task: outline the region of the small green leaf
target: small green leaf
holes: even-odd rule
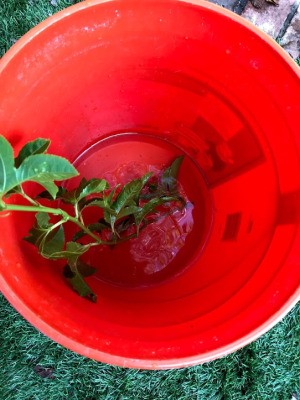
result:
[[[13,149],[9,142],[2,136],[0,136],[0,199],[6,193],[13,188],[18,185],[16,174],[16,170],[14,167],[14,162]]]
[[[67,259],[69,264],[76,263],[77,259],[83,254],[89,250],[90,246],[88,245],[81,245],[80,243],[76,243],[72,241],[68,242],[67,242],[65,250],[59,251],[52,253],[51,258],[54,259],[59,259],[63,258]]]
[[[18,184],[28,181],[33,181],[42,183],[46,181],[58,181],[68,179],[77,175],[78,175],[78,172],[68,160],[62,157],[46,154],[39,154],[35,155],[32,155],[26,158],[17,170],[17,176]]]
[[[55,200],[58,192],[59,190],[58,186],[52,181],[44,181],[40,179],[39,178],[38,183],[42,186],[43,186],[50,195],[50,199],[53,200],[51,199]]]
[[[115,233],[114,225],[116,221],[116,217],[115,213],[110,213],[109,211],[105,210],[104,209],[104,214],[103,212],[105,222],[106,222],[111,225],[110,226],[113,233]]]
[[[84,277],[88,277],[92,275],[96,272],[96,268],[86,263],[79,259],[78,258],[77,264],[77,268],[79,273]]]
[[[107,202],[100,198],[97,199],[93,198],[92,199],[88,199],[84,204],[83,206],[84,208],[94,206],[101,208],[107,208]]]
[[[99,179],[96,178],[89,180],[86,184],[82,189],[78,197],[77,196],[77,201],[79,201],[88,195],[97,194],[101,193],[109,188],[109,185],[107,181],[103,179]]]
[[[97,299],[96,295],[89,286],[84,280],[82,275],[81,274],[78,270],[76,266],[71,267],[70,265],[67,265],[64,270],[64,275],[68,281],[69,281],[72,288],[82,297],[84,297],[89,298],[92,302],[96,303]]]
[[[108,202],[102,199],[90,199],[90,201],[85,202],[83,208],[91,207],[93,206],[98,207],[109,212],[110,213],[114,214],[115,212],[108,204]]]
[[[77,187],[71,190],[68,190],[64,188],[60,189],[57,195],[57,198],[61,199],[64,203],[75,205],[78,201],[80,194],[86,185],[88,181],[83,177]]]
[[[49,227],[53,225],[49,223],[50,219],[50,217],[48,213],[39,212],[34,216],[36,217],[37,225],[42,228],[47,228]]]
[[[38,194],[35,198],[37,199],[41,198],[45,199],[52,200],[54,199],[51,193],[47,190]],[[66,191],[66,189],[60,186],[57,186],[58,191],[57,192],[55,196],[55,199],[60,199],[62,200]],[[44,183],[43,181],[43,186],[45,187]],[[51,188],[50,186],[50,190],[52,190]],[[52,183],[56,186],[53,182]]]
[[[34,225],[29,232],[29,236],[24,239],[37,247],[41,255],[45,258],[51,259],[56,258],[55,255],[63,250],[65,240],[64,231],[62,225],[55,227],[54,224],[50,223],[50,216],[46,213],[40,212],[36,214],[36,221]]]
[[[87,264],[79,259],[78,258],[77,264],[77,268],[78,272],[83,276],[81,277],[88,277],[92,275],[96,272],[96,268],[93,267],[88,264]],[[72,278],[74,275],[74,273],[69,265],[67,264],[64,269],[64,276],[67,278]]]
[[[139,196],[143,188],[153,173],[148,173],[139,179],[136,179],[124,185],[120,192],[112,203],[109,204],[109,208],[104,208],[104,220],[111,225],[111,229],[114,234],[116,233],[115,228],[115,224],[117,220],[138,211]],[[104,199],[104,203],[108,200]]]
[[[29,236],[24,238],[24,240],[28,241],[34,245],[39,249],[40,244],[44,238],[45,236],[49,234],[52,226],[53,225],[49,223],[50,217],[47,213],[40,212],[36,214],[36,221],[32,228],[31,228],[29,232]]]
[[[171,192],[176,192],[177,190],[177,181],[179,170],[184,158],[184,156],[178,156],[172,163],[164,172],[161,178],[161,183],[164,188],[168,191]]]
[[[119,188],[120,186],[119,184],[115,186],[111,191],[107,197],[103,197],[104,202],[105,202],[106,207],[110,207],[110,209],[113,203],[115,194]]]
[[[127,216],[136,214],[140,212],[141,212],[142,208],[135,205],[130,205],[125,207],[117,214],[116,221]]]
[[[97,297],[86,282],[85,282],[81,273],[80,274],[80,269],[84,269],[87,274],[87,269],[81,261],[79,261],[79,257],[85,252],[89,249],[89,246],[85,246],[78,243],[72,242],[68,242],[67,244],[65,253],[69,253],[66,256],[68,263],[68,267],[65,268],[64,274],[70,283],[72,287],[80,296],[90,298],[93,302],[97,302]],[[90,269],[89,272],[91,273],[95,272]]]
[[[45,258],[51,259],[56,258],[55,254],[62,251],[64,246],[65,240],[64,230],[62,225],[60,225],[58,229],[54,231],[51,231],[51,235],[47,235],[46,240],[44,240],[42,247],[40,244],[39,250],[42,256]]]
[[[73,189],[69,191],[64,188],[60,188],[55,198],[61,199],[63,202],[74,205],[79,202],[79,209],[82,209],[90,204],[95,199],[86,199],[86,197],[95,194],[101,193],[109,188],[109,186],[106,180],[102,179],[95,178],[88,181],[86,178],[82,178],[77,188]]]
[[[142,189],[151,176],[152,174],[150,173],[146,174],[141,178],[139,179],[136,179],[126,184],[122,189],[115,200],[112,205],[112,209],[115,210],[116,214],[119,214],[122,208],[123,208],[133,201],[134,200],[138,201],[137,200],[138,197]]]
[[[169,202],[175,201],[179,200],[175,197],[168,197],[167,196],[163,197],[150,199],[149,202],[145,204],[139,212],[135,213],[135,222],[137,226],[138,227],[146,216],[153,212],[154,212],[157,207]]]
[[[15,167],[19,167],[21,164],[28,156],[38,154],[45,153],[47,150],[50,144],[50,140],[39,138],[36,139],[30,142],[26,143],[20,151],[18,155],[15,159]]]

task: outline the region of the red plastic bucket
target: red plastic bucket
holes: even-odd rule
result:
[[[118,267],[99,272],[98,276],[89,278],[89,283],[98,294],[98,304],[91,303],[72,292],[63,279],[60,266],[42,259],[29,244],[22,241],[33,220],[33,216],[10,215],[1,217],[0,288],[4,295],[25,318],[52,339],[77,352],[100,361],[127,367],[157,369],[184,367],[212,360],[242,347],[268,330],[286,314],[299,298],[300,265],[299,248],[300,244],[299,217],[300,186],[299,139],[300,91],[299,69],[275,42],[238,16],[204,1],[86,1],[64,10],[40,24],[16,43],[0,62],[0,131],[14,144],[16,151],[27,141],[37,137],[52,138],[51,152],[74,160],[82,174],[91,177],[107,173],[110,165],[133,165],[133,170],[150,163],[159,168],[177,154],[184,154],[186,160],[181,173],[189,196],[195,199],[194,225],[186,249],[179,251],[176,265],[157,278],[132,280]]]

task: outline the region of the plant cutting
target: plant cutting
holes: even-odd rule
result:
[[[182,155],[176,158],[169,167],[156,176],[150,172],[137,179],[132,180],[122,186],[118,185],[111,187],[105,179],[93,178],[88,180],[83,177],[75,188],[66,189],[66,181],[79,175],[74,166],[65,158],[47,153],[51,141],[39,138],[25,144],[15,158],[12,146],[4,137],[0,135],[0,212],[30,212],[35,213],[35,221],[25,240],[34,245],[42,257],[53,260],[65,259],[64,277],[70,282],[73,289],[81,296],[96,302],[97,296],[83,278],[93,274],[97,269],[83,261],[82,256],[95,246],[109,246],[113,248],[122,242],[138,237],[140,231],[168,214],[172,214],[174,210],[181,209],[185,206],[185,200],[180,192],[177,180],[178,172],[183,159]],[[93,207],[101,211],[101,217],[90,223],[85,223],[85,210]],[[25,187],[28,182],[36,183],[43,187],[44,191],[35,195],[29,194]],[[72,238],[67,238],[65,230],[68,223],[73,225]],[[65,209],[63,205],[71,206],[71,211]],[[63,182],[60,186],[57,182]],[[13,197],[13,201],[7,201]],[[17,199],[26,200],[21,202]]]

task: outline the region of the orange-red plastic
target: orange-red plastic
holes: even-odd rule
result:
[[[171,278],[138,287],[116,284],[97,276],[89,278],[89,283],[99,296],[97,305],[82,299],[69,288],[61,275],[61,265],[43,260],[30,245],[23,240],[34,216],[21,214],[1,215],[0,274],[0,289],[13,306],[29,321],[48,336],[72,350],[100,361],[127,367],[153,369],[179,368],[211,360],[238,349],[263,334],[284,316],[299,299],[300,265],[300,205],[300,137],[299,133],[300,89],[299,69],[277,44],[240,17],[204,1],[128,1],[86,1],[69,8],[44,21],[18,41],[0,61],[0,130],[18,150],[25,142],[37,137],[51,137],[51,152],[76,160],[82,173],[97,176],[101,171],[101,144],[104,139],[120,133],[136,133],[168,146],[160,152],[142,142],[141,158],[146,164],[152,161],[158,166],[169,162],[174,155],[184,153],[198,172],[192,173],[182,170],[191,195],[202,198],[204,227],[200,222],[201,212],[195,214],[199,227],[199,237],[194,229],[193,242],[198,251],[181,256],[182,271]],[[129,162],[131,143],[119,147],[115,163]],[[83,155],[89,159],[99,149],[98,163],[81,162]]]

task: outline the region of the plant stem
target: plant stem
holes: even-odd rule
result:
[[[77,219],[75,217],[69,216],[68,220],[72,222],[78,226],[79,228],[85,232],[97,242],[97,244],[106,244],[106,242],[104,242],[96,235],[91,231],[83,224]]]
[[[74,206],[75,213],[75,217],[84,225],[84,223],[82,215],[80,211],[79,210],[79,206],[77,201]]]
[[[39,206],[40,204],[27,195],[24,191],[21,185],[21,188],[20,195],[30,203],[35,206]]]
[[[4,207],[3,211],[11,211],[38,212],[42,212],[51,214],[56,215],[61,215],[64,221],[70,221],[74,223],[89,236],[95,240],[98,244],[107,244],[104,242],[102,242],[100,238],[92,232],[83,224],[77,219],[73,217],[63,210],[59,208],[58,209],[49,207],[46,207],[41,205],[31,206],[19,205],[9,204],[5,204],[5,209]]]
[[[9,204],[5,204],[5,207],[3,211],[5,210],[10,211],[14,211],[35,212],[43,212],[52,214],[56,215],[60,215],[67,219],[70,217],[68,213],[59,208],[55,209],[57,208],[48,207],[40,205],[34,205],[30,206],[22,205]]]

